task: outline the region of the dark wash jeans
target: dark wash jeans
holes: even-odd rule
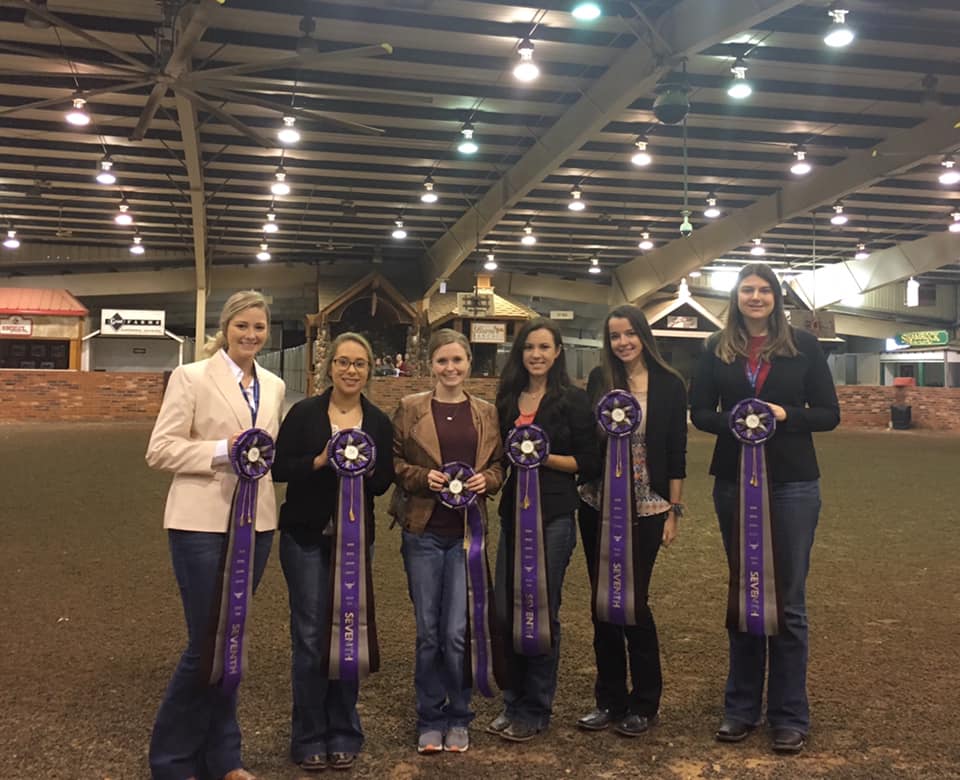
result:
[[[321,644],[330,621],[330,574],[331,542],[325,541],[314,544],[301,544],[289,532],[281,532],[279,547],[280,559],[289,594],[292,659],[292,705],[290,758],[298,763],[311,756],[338,752],[357,753],[362,746],[364,738],[356,707],[360,685],[354,681],[329,680],[322,665],[323,648]]]
[[[237,692],[227,695],[201,678],[202,652],[209,635],[211,617],[221,597],[218,581],[223,558],[226,534],[189,531],[169,530],[168,538],[174,572],[180,591],[187,627],[188,642],[171,679],[154,724],[149,751],[150,772],[155,780],[184,780],[189,777],[220,778],[231,770],[241,767],[241,735],[236,714]],[[273,532],[257,532],[255,541],[253,590],[257,588],[265,568],[272,544]]]
[[[572,513],[544,520],[545,556],[547,575],[549,610],[554,640],[549,653],[537,656],[526,656],[514,652],[512,643],[513,629],[506,623],[503,627],[508,683],[503,692],[506,716],[512,721],[543,730],[549,725],[556,688],[559,662],[560,632],[559,613],[564,576],[573,550],[576,544],[576,527]],[[507,531],[502,523],[496,563],[495,584],[498,618],[502,620],[511,613],[508,604],[511,597],[507,590],[513,566],[513,530]]]
[[[760,637],[737,631],[729,631],[730,662],[725,694],[725,716],[732,720],[750,724],[761,723],[765,671],[768,663],[767,721],[771,727],[787,727],[806,734],[811,726],[806,686],[808,655],[808,627],[805,600],[805,585],[821,504],[819,481],[772,483],[771,502],[775,562],[784,615],[779,635],[769,637]],[[732,530],[737,522],[737,484],[717,479],[714,488],[714,501],[724,545],[729,559]]]
[[[624,626],[598,621],[592,616],[594,632],[593,644],[597,669],[595,695],[597,708],[609,710],[612,716],[618,719],[630,714],[652,717],[658,713],[663,684],[657,629],[649,604],[645,602],[640,612],[638,625]],[[632,531],[638,538],[640,557],[636,570],[643,592],[647,593],[656,557],[660,549],[666,514],[635,518]],[[592,587],[598,551],[599,512],[581,501],[578,515],[584,552]],[[633,690],[627,690],[627,669],[628,661]]]

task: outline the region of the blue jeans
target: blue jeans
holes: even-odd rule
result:
[[[512,643],[513,627],[505,624],[503,629],[508,681],[503,693],[506,716],[512,721],[543,730],[549,725],[556,688],[559,662],[560,632],[559,613],[564,576],[576,543],[576,528],[572,514],[558,516],[544,521],[544,536],[549,608],[553,639],[550,652],[539,656],[526,656],[514,652]],[[507,530],[502,523],[497,556],[495,580],[498,617],[502,619],[511,614],[512,596],[509,589],[513,566],[513,529]]]
[[[292,717],[290,751],[291,760],[298,763],[311,756],[338,752],[357,753],[362,746],[364,738],[356,707],[360,685],[354,681],[329,680],[322,665],[323,651],[322,645],[330,622],[330,572],[331,544],[327,541],[302,546],[290,533],[282,532],[279,545],[280,561],[289,592],[291,642],[292,648]]]
[[[805,734],[809,731],[810,719],[806,683],[808,656],[808,626],[805,602],[805,583],[821,504],[819,481],[774,483],[771,487],[771,502],[775,564],[784,615],[779,634],[767,638],[736,631],[729,631],[730,663],[725,693],[725,714],[729,719],[750,724],[761,723],[765,668],[769,657],[767,704],[767,721],[770,726],[791,728]],[[729,558],[732,529],[737,522],[738,495],[736,483],[716,480],[714,490],[714,500],[725,548]]]
[[[470,707],[472,689],[465,685],[465,647],[467,628],[467,601],[466,568],[462,537],[447,537],[425,532],[419,535],[403,531],[401,550],[407,575],[410,598],[414,605],[417,634],[416,640],[415,685],[419,733],[435,730],[444,732],[453,727],[467,726],[475,716]]]
[[[220,778],[231,770],[241,767],[241,735],[236,715],[237,693],[225,695],[219,687],[210,685],[203,677],[203,650],[209,646],[211,627],[210,622],[221,596],[219,582],[227,534],[169,530],[168,537],[174,571],[180,592],[187,626],[188,642],[168,686],[154,724],[149,750],[149,762],[154,780],[184,780],[192,776]],[[256,533],[253,590],[257,588],[269,556],[273,535],[273,531]]]

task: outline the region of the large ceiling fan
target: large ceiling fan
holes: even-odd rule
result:
[[[85,74],[118,81],[114,85],[49,99],[31,102],[0,110],[0,116],[67,103],[77,97],[87,99],[102,94],[130,92],[153,86],[129,139],[135,141],[143,140],[163,100],[169,92],[189,100],[197,109],[215,116],[264,148],[276,148],[277,142],[261,134],[227,111],[224,106],[229,103],[252,105],[286,116],[329,125],[348,132],[379,135],[383,130],[339,117],[326,112],[293,107],[250,94],[251,87],[264,81],[250,79],[248,75],[285,69],[316,70],[326,62],[375,57],[393,52],[389,43],[320,52],[311,36],[316,24],[308,12],[300,22],[301,37],[294,52],[273,59],[195,70],[191,68],[194,50],[209,26],[224,9],[216,0],[196,0],[185,7],[171,0],[161,2],[163,18],[158,29],[156,63],[146,63],[47,10],[46,5],[24,0],[1,0],[25,10],[27,19],[38,25],[53,26],[70,32],[113,57],[117,62],[99,62],[71,58],[71,64],[84,66]],[[30,46],[0,42],[0,49],[12,53],[49,59],[54,56],[47,50]],[[325,95],[342,96],[354,93],[347,89],[325,86],[322,91]],[[16,73],[5,69],[4,75],[31,75],[26,72]]]

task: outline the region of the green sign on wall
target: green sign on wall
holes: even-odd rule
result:
[[[943,346],[949,343],[949,333],[945,330],[937,330],[935,331],[920,331],[896,334],[895,339],[896,343],[901,346],[922,347]]]

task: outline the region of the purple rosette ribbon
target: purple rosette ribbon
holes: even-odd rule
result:
[[[606,453],[601,504],[596,585],[594,595],[594,610],[597,620],[618,625],[637,625],[635,584],[634,580],[632,518],[633,511],[632,435],[640,425],[642,414],[640,406],[632,394],[623,390],[615,389],[603,396],[596,408],[596,416],[599,426],[607,435]]]
[[[325,663],[328,679],[361,680],[379,668],[379,652],[376,632],[372,582],[366,528],[366,507],[364,477],[375,469],[377,451],[372,436],[359,429],[345,429],[332,437],[328,446],[329,462],[338,476],[338,496],[331,570],[332,581],[329,637],[325,645]]]
[[[496,680],[494,657],[494,644],[492,640],[491,584],[485,542],[485,525],[482,507],[476,493],[465,488],[465,484],[476,472],[470,465],[456,460],[443,465],[440,470],[447,476],[447,484],[439,494],[439,500],[446,507],[464,511],[466,520],[466,535],[464,540],[467,590],[470,667],[474,687],[485,697],[493,697]]]
[[[210,668],[209,685],[219,685],[226,692],[233,692],[240,683],[247,668],[247,642],[246,623],[252,594],[256,516],[258,500],[258,481],[269,472],[274,456],[274,441],[267,431],[252,427],[239,435],[229,454],[231,465],[238,477],[231,504],[219,608],[215,619],[216,631]]]
[[[516,470],[515,521],[513,560],[512,628],[514,651],[527,657],[549,653],[552,642],[552,630],[549,609],[539,477],[539,467],[549,455],[549,440],[544,430],[535,424],[514,427],[506,437],[505,448],[508,458]]]
[[[752,397],[737,403],[731,411],[729,424],[733,435],[741,444],[738,478],[738,520],[731,545],[727,619],[727,628],[760,636],[771,636],[778,634],[782,610],[777,588],[772,533],[772,521],[768,475],[764,444],[774,435],[776,428],[775,416],[769,405]]]

